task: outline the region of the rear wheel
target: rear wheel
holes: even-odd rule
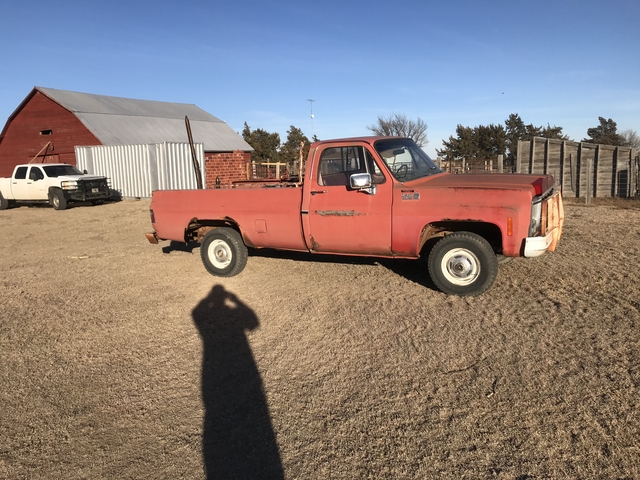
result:
[[[498,260],[490,244],[482,237],[476,234],[468,232],[457,232],[444,236],[433,248],[429,256],[428,265],[430,275],[435,285],[444,293],[465,296],[479,295],[488,289],[494,283],[498,270]]]
[[[49,202],[55,210],[64,210],[67,206],[67,202],[61,190],[57,189],[53,190],[49,193]]]
[[[219,227],[210,231],[205,235],[200,247],[201,257],[204,265],[208,272],[215,276],[228,277],[234,276],[240,273],[246,266],[248,255],[247,249],[243,242],[241,235],[234,229],[226,227]]]

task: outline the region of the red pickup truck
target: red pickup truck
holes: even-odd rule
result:
[[[311,146],[301,181],[281,180],[264,183],[240,182],[224,189],[153,191],[150,208],[151,222],[155,231],[147,234],[148,241],[169,240],[181,242],[199,241],[203,264],[212,275],[229,277],[240,273],[247,263],[248,248],[266,248],[316,253],[413,259],[427,256],[428,271],[435,285],[446,294],[477,295],[487,290],[494,282],[498,269],[498,255],[509,257],[535,257],[554,250],[562,232],[564,213],[561,195],[551,175],[493,174],[473,174],[455,175],[444,172],[411,139],[395,137],[364,137],[315,142]]]

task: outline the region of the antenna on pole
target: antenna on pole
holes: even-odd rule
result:
[[[314,136],[314,119],[313,108],[312,108],[314,100],[312,99],[308,99],[308,100],[310,103],[310,114],[312,130],[312,139]]]

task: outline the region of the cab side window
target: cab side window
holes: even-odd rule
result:
[[[31,167],[31,169],[29,173],[29,179],[35,181],[44,179],[44,175],[42,171],[39,167]]]
[[[384,175],[373,158],[373,157],[369,151],[365,149],[365,157],[368,173],[370,173],[372,178],[372,184],[381,184],[385,183],[386,179]]]
[[[373,183],[384,183],[385,179],[384,176],[375,163],[371,154],[363,146],[350,146],[348,147],[335,147],[326,149],[322,152],[317,175],[319,185],[328,186],[346,186],[350,185],[350,175],[357,173],[371,173]]]
[[[28,167],[20,167],[16,170],[14,179],[26,179],[26,176]]]

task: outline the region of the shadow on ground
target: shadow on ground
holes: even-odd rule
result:
[[[419,260],[381,258],[325,254],[316,254],[301,252],[267,249],[261,249],[249,248],[249,257],[256,257],[291,260],[312,263],[328,263],[348,265],[380,265],[400,276],[431,290],[438,290],[433,283],[429,275],[427,264],[428,250]],[[162,247],[162,252],[166,254],[176,251],[180,252],[195,253],[194,249],[199,251],[199,245],[196,241],[187,243],[171,241],[169,245]]]
[[[207,479],[283,479],[284,475],[278,448],[272,425],[261,378],[245,333],[259,327],[259,321],[255,313],[233,294],[217,284],[192,312],[193,320],[199,331],[203,342],[202,377],[202,397],[205,409],[203,428],[203,459]]]
[[[417,260],[351,256],[324,254],[316,254],[301,252],[282,251],[266,249],[250,249],[249,254],[253,257],[273,258],[293,260],[303,262],[326,263],[361,265],[374,265],[378,264],[400,276],[431,290],[437,290],[430,277],[428,272],[428,268],[426,258],[429,252],[426,252],[425,256]]]

